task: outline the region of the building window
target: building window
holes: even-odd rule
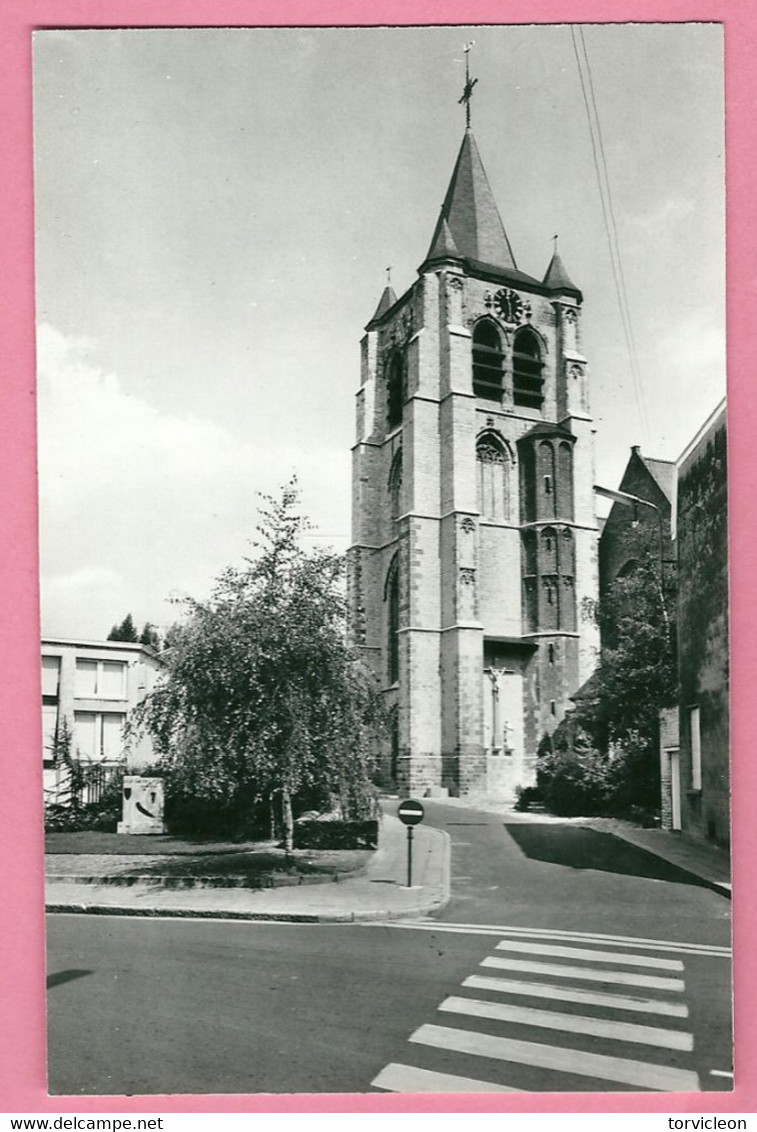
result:
[[[55,747],[58,730],[58,702],[48,703],[43,702],[42,713],[43,757],[44,766],[53,766],[55,759]]]
[[[76,663],[75,698],[126,699],[126,662],[77,659]]]
[[[390,498],[390,511],[392,520],[397,520],[401,513],[401,499],[402,477],[403,466],[402,465],[402,450],[399,449],[393,459],[390,470],[388,487]]]
[[[57,700],[59,688],[60,668],[60,658],[55,656],[42,656],[42,692],[43,698],[50,697]]]
[[[541,347],[538,337],[531,328],[525,328],[516,333],[513,350],[513,399],[515,405],[540,409],[543,402],[543,380],[542,373],[543,365]]]
[[[478,507],[483,518],[497,520],[506,520],[509,516],[509,458],[502,444],[493,437],[488,436],[479,442],[476,449],[477,465]]]
[[[478,397],[497,401],[501,400],[504,363],[504,358],[500,334],[493,322],[485,319],[476,324],[473,333],[472,348],[473,370],[473,392]]]
[[[77,757],[89,762],[117,762],[121,760],[123,744],[122,732],[126,719],[125,713],[74,712],[74,745]]]
[[[700,727],[700,708],[696,706],[689,709],[691,756],[691,789],[699,791],[702,787],[701,736]]]
[[[399,569],[398,557],[395,555],[387,575],[385,590],[385,599],[387,603],[387,674],[390,685],[399,681]]]
[[[390,431],[399,426],[402,422],[405,397],[405,369],[403,355],[396,350],[391,356],[387,372],[387,426]]]
[[[555,647],[553,643],[550,643],[548,647],[548,653],[549,663],[552,665],[555,661]]]

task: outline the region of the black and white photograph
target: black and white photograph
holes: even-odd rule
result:
[[[279,1094],[729,1093],[734,1087],[732,1025],[723,27],[715,22],[390,27],[50,28],[33,33],[35,249],[48,1084],[51,1096]]]

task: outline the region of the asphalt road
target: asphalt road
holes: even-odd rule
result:
[[[731,1086],[729,963],[722,950],[729,942],[729,902],[615,838],[566,824],[499,818],[451,807],[428,805],[427,820],[448,830],[453,842],[453,899],[432,921],[386,925],[295,925],[54,915],[49,918],[49,1083],[53,1094],[99,1094],[420,1091],[513,1089],[533,1091],[725,1090]]]

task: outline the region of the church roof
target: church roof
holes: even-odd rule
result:
[[[667,499],[671,501],[673,496],[675,476],[675,463],[670,461],[647,458],[639,452],[639,456],[649,472]]]
[[[459,257],[483,262],[505,269],[516,270],[515,260],[484,169],[472,131],[467,127],[427,257],[426,262],[455,254]]]
[[[384,289],[373,317],[371,323],[382,317],[397,301],[397,297],[391,285],[387,285]]]
[[[561,257],[556,249],[553,255],[544,278],[543,285],[550,290],[570,291],[580,294],[579,290],[571,280],[566,270]]]

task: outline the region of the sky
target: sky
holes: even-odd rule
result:
[[[596,433],[596,482],[616,488],[634,443],[652,458],[675,459],[725,393],[722,30],[715,24],[588,25],[583,29],[601,127],[642,388],[636,392],[622,327],[570,27],[556,26],[339,29],[182,29],[47,31],[34,33],[36,259],[42,628],[45,635],[101,638],[127,614],[164,627],[179,616],[181,595],[205,597],[218,573],[250,552],[260,491],[274,493],[296,472],[316,540],[343,549],[349,544],[350,472],[360,339],[385,284],[387,266],[398,295],[410,286],[425,256],[463,135],[463,44],[473,39],[473,131],[520,270],[543,277],[556,233],[568,273],[584,293],[583,331]]]

